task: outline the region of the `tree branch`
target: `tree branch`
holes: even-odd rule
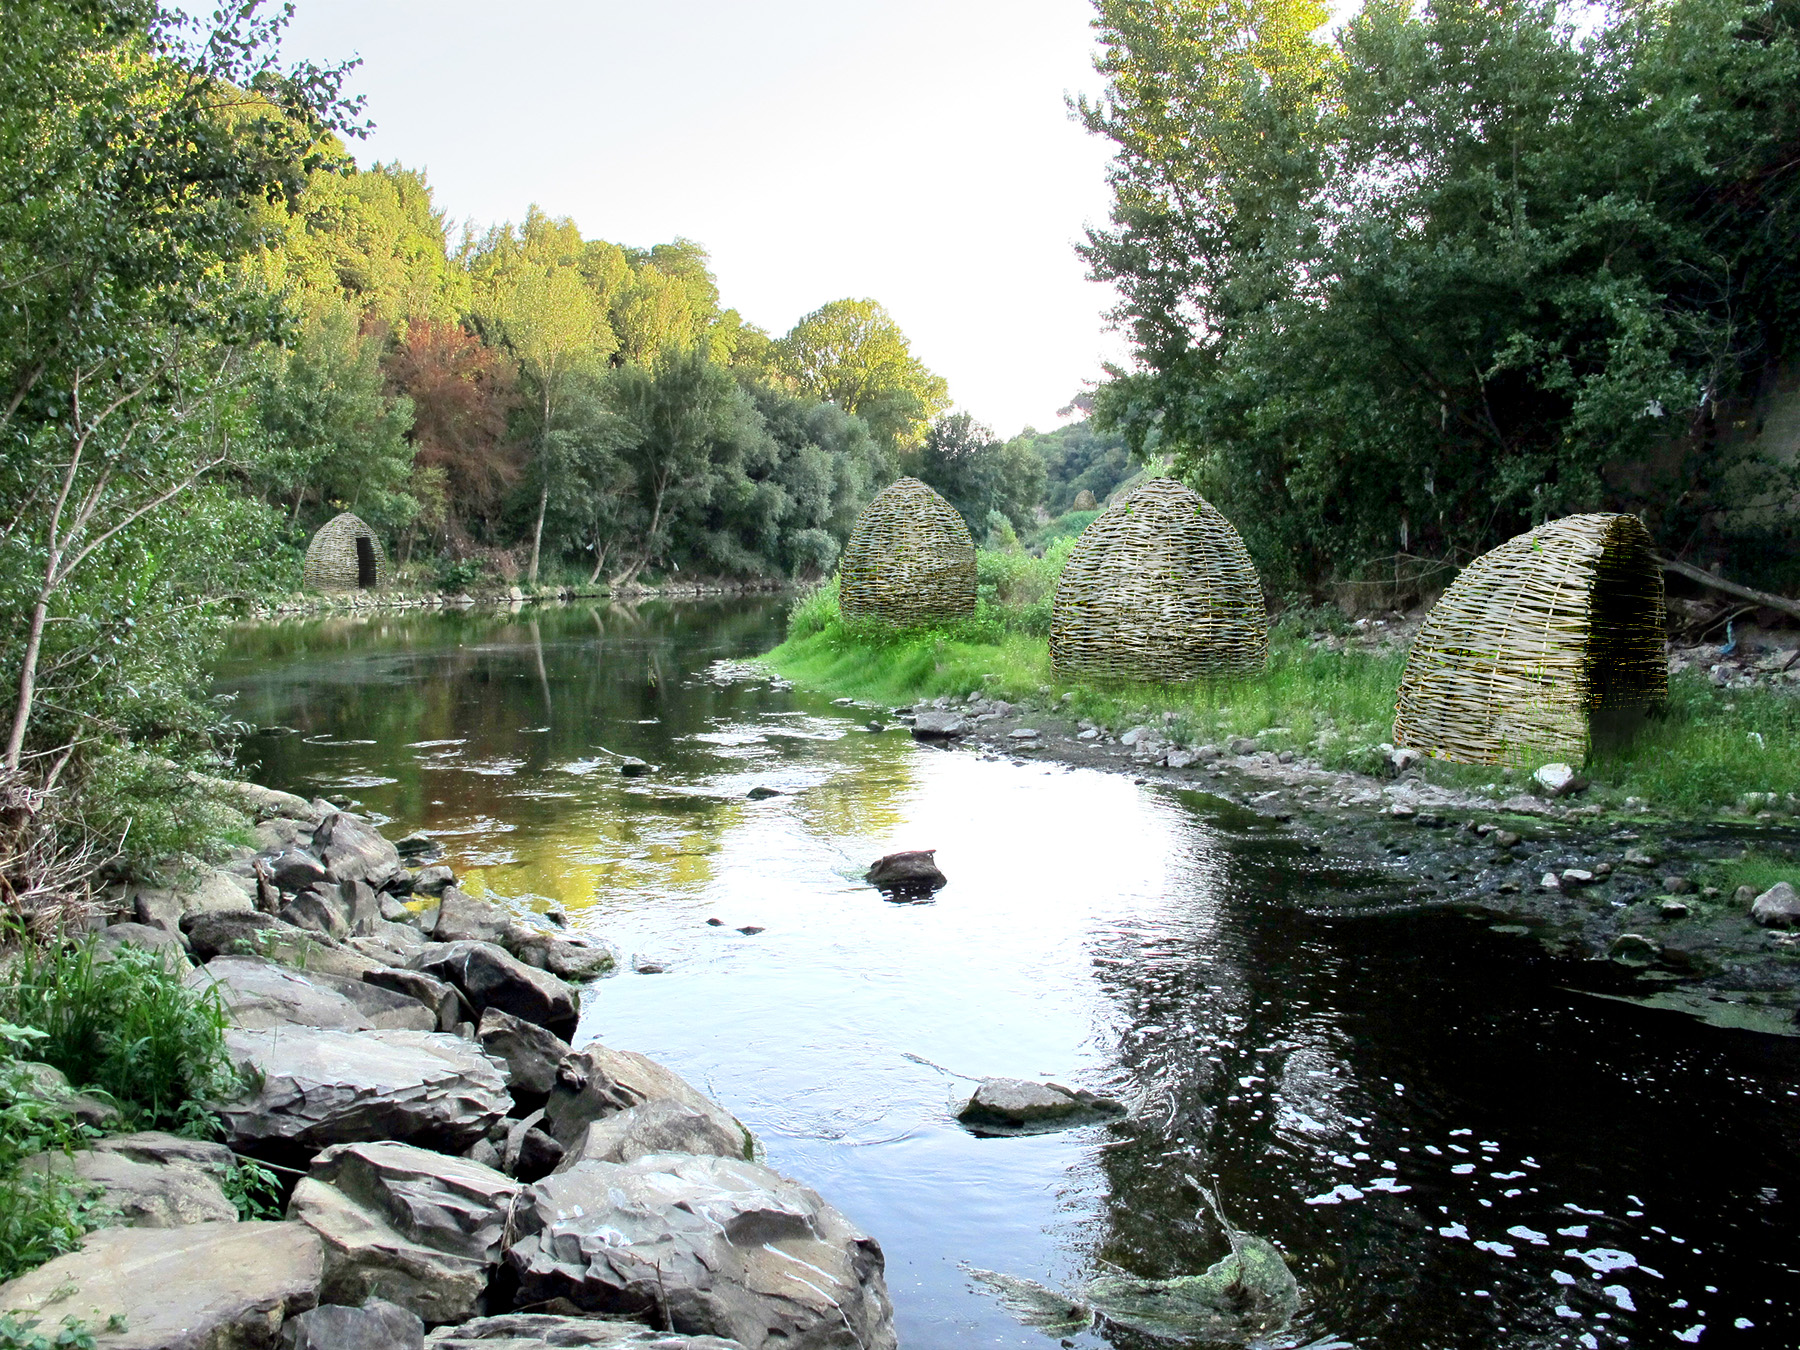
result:
[[[1657,556],[1657,561],[1662,570],[1729,595],[1800,618],[1800,601],[1761,591],[1729,581],[1686,563]]]

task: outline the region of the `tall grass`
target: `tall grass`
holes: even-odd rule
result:
[[[225,1014],[215,993],[190,990],[157,953],[127,946],[106,954],[91,940],[81,943],[19,944],[0,988],[0,1018],[37,1031],[33,1056],[61,1070],[76,1089],[107,1093],[135,1128],[198,1129],[205,1119],[199,1103],[235,1086],[234,1071],[224,1045]]]
[[[972,619],[935,627],[896,629],[882,624],[846,623],[839,615],[835,580],[799,598],[791,612],[788,639],[767,657],[780,672],[799,683],[841,695],[897,704],[980,691],[1016,702],[1051,697],[1072,714],[1117,732],[1135,723],[1154,723],[1175,741],[1204,745],[1252,735],[1264,749],[1291,749],[1330,768],[1379,769],[1379,745],[1389,739],[1404,652],[1333,650],[1311,640],[1319,628],[1336,626],[1335,615],[1292,610],[1273,625],[1268,670],[1253,680],[1166,685],[1057,681],[1051,673],[1047,645],[1050,600],[1071,543],[1065,539],[1039,559],[1016,553],[978,554],[979,603]],[[1800,697],[1766,690],[1721,691],[1694,674],[1674,677],[1669,704],[1630,740],[1598,750],[1585,769],[1596,785],[1588,800],[1616,806],[1635,796],[1656,812],[1685,817],[1771,806],[1791,812],[1799,808],[1800,739]],[[1419,771],[1431,780],[1503,794],[1513,790],[1500,769],[1427,761]]]

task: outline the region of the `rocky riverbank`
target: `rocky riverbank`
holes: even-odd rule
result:
[[[618,592],[603,584],[525,587],[514,585],[454,591],[388,589],[295,594],[254,604],[250,617],[262,619],[302,617],[365,611],[453,610],[546,603],[563,603],[580,599],[612,599],[626,604],[658,599],[685,599],[771,593],[787,589],[793,583],[780,578],[669,578],[650,585],[635,584]]]
[[[1464,909],[1570,963],[1570,979],[1589,989],[1694,1014],[1718,1024],[1800,1035],[1800,915],[1782,884],[1751,889],[1708,884],[1748,852],[1792,863],[1786,885],[1800,887],[1800,834],[1787,799],[1749,804],[1740,821],[1686,822],[1662,818],[1640,804],[1612,813],[1583,802],[1578,780],[1554,788],[1521,779],[1499,796],[1437,784],[1420,775],[1417,752],[1386,749],[1379,775],[1331,769],[1290,750],[1265,749],[1251,736],[1218,744],[1179,744],[1162,725],[1137,725],[1117,733],[1070,716],[1046,697],[1032,706],[974,695],[893,709],[837,700],[874,728],[904,731],[947,752],[1050,761],[1132,775],[1137,781],[1202,792],[1219,801],[1225,828],[1282,830],[1295,836],[1335,875],[1331,888],[1291,897],[1294,904],[1323,913],[1430,905]],[[1343,885],[1344,873],[1377,878],[1360,889]]]
[[[220,1144],[155,1133],[108,1137],[54,1165],[89,1183],[118,1223],[89,1233],[82,1247],[0,1287],[0,1307],[52,1327],[72,1317],[109,1350],[311,1348],[628,1346],[673,1350],[872,1350],[896,1345],[879,1244],[813,1192],[763,1165],[754,1136],[726,1110],[658,1063],[596,1042],[572,1046],[585,988],[613,968],[611,950],[463,895],[422,836],[391,843],[365,821],[325,803],[235,784],[237,802],[255,819],[259,847],[173,887],[115,887],[97,940],[158,951],[227,1010],[227,1044],[246,1085],[239,1097],[211,1104],[223,1131]],[[257,1159],[287,1178],[284,1218],[243,1221],[222,1187],[237,1158]]]

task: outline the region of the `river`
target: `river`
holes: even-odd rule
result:
[[[467,889],[566,913],[571,929],[606,938],[628,956],[623,971],[588,990],[580,1036],[653,1056],[716,1097],[759,1135],[772,1166],[811,1185],[882,1242],[903,1347],[1046,1347],[965,1273],[969,1265],[1069,1288],[1112,1265],[1149,1278],[1197,1272],[1227,1251],[1193,1184],[1216,1184],[1233,1221],[1290,1252],[1308,1304],[1281,1344],[1355,1347],[1772,1346],[1800,1345],[1800,1042],[1717,1028],[1565,989],[1568,971],[1471,916],[1393,907],[1387,881],[1308,850],[1295,831],[1216,799],[1090,770],[929,749],[849,708],[732,668],[778,641],[782,605],[760,598],[622,607],[588,603],[511,612],[381,613],[241,628],[217,677],[247,725],[242,765],[273,788],[350,797],[394,836],[420,827],[440,837]],[[957,1100],[985,1075],[1058,1080],[1131,1101],[1128,1121],[1027,1138],[974,1138],[953,1121]],[[929,903],[893,904],[859,880],[870,860],[899,848],[934,848],[950,883]],[[1104,1326],[1064,1345],[1168,1346],[1139,1332]],[[656,773],[621,778],[619,755],[649,760]]]

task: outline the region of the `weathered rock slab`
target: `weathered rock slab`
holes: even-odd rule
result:
[[[734,1117],[671,1070],[635,1052],[615,1050],[595,1042],[564,1057],[558,1068],[557,1081],[545,1105],[544,1127],[566,1150],[575,1145],[589,1124],[655,1101],[668,1101],[711,1120],[722,1135],[739,1140],[736,1157],[755,1147],[749,1132]]]
[[[631,1163],[651,1153],[680,1153],[742,1159],[749,1149],[744,1131],[734,1120],[728,1127],[721,1121],[722,1111],[701,1112],[671,1099],[658,1099],[589,1123],[565,1152],[555,1171],[565,1171],[584,1161]]]
[[[496,944],[478,940],[428,944],[415,959],[417,969],[454,984],[478,1013],[494,1007],[542,1027],[566,1039],[576,1028],[579,1011],[575,991],[556,976],[522,963]]]
[[[359,1307],[324,1305],[289,1319],[281,1329],[281,1350],[424,1350],[424,1329],[420,1318],[408,1310],[380,1299],[374,1299]]]
[[[556,1083],[558,1065],[572,1051],[567,1042],[542,1027],[493,1006],[482,1013],[476,1036],[485,1052],[506,1064],[509,1087],[516,1101],[537,1103],[546,1099]]]
[[[348,813],[338,812],[326,817],[315,829],[312,843],[333,879],[339,882],[365,881],[378,891],[397,877],[403,866],[397,849],[367,822]]]
[[[182,1162],[135,1157],[120,1149],[83,1149],[70,1154],[44,1153],[25,1160],[24,1168],[36,1172],[48,1171],[97,1189],[96,1205],[100,1223],[132,1228],[170,1228],[205,1222],[231,1222],[239,1218],[235,1204],[224,1195],[215,1170]]]
[[[671,1332],[650,1330],[637,1323],[597,1318],[583,1318],[537,1313],[515,1313],[475,1319],[457,1327],[442,1327],[432,1332],[425,1343],[434,1350],[558,1350],[585,1347],[623,1347],[627,1350],[743,1350],[741,1343],[710,1336],[688,1336]]]
[[[432,1324],[460,1321],[476,1313],[499,1258],[502,1235],[520,1186],[496,1170],[465,1159],[392,1143],[361,1143],[327,1149],[314,1160],[312,1173],[295,1187],[288,1215],[319,1232],[326,1253],[322,1297],[333,1302],[360,1303],[372,1297],[390,1300]]]
[[[1754,898],[1750,911],[1753,921],[1762,926],[1788,928],[1800,927],[1800,895],[1792,884],[1783,880]]]
[[[713,1335],[739,1341],[750,1350],[889,1350],[896,1346],[879,1245],[811,1191],[759,1165],[739,1160],[655,1153],[627,1165],[587,1162],[535,1184],[518,1208],[508,1259],[518,1278],[521,1304],[563,1297],[582,1310],[632,1316],[689,1335]]]
[[[234,1025],[246,1029],[299,1026],[350,1031],[372,1030],[374,1025],[357,1006],[338,992],[288,967],[260,957],[220,955],[184,978],[191,988],[215,990]]]
[[[94,1332],[99,1350],[271,1350],[284,1321],[315,1306],[323,1268],[319,1239],[309,1228],[297,1223],[221,1222],[162,1229],[106,1228],[89,1234],[82,1247],[0,1287],[0,1308],[38,1314],[47,1324],[72,1315],[99,1329],[116,1316],[124,1330]]]
[[[915,892],[934,891],[947,884],[947,879],[935,863],[935,849],[898,852],[882,857],[868,868],[865,879],[880,890]]]
[[[261,1089],[218,1108],[233,1149],[282,1149],[312,1152],[335,1143],[393,1139],[458,1152],[485,1135],[512,1105],[500,1073],[478,1047],[456,1036],[432,1032],[375,1030],[358,1032],[290,1027],[276,1029],[227,1032],[227,1046],[234,1059],[249,1070]]]

